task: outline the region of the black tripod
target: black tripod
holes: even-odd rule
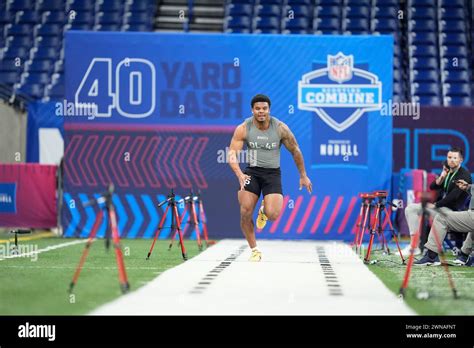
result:
[[[130,287],[129,285],[122,253],[119,234],[117,226],[117,220],[114,206],[112,201],[112,197],[114,190],[113,184],[110,184],[107,191],[103,193],[100,197],[91,200],[83,204],[84,207],[90,206],[94,204],[101,204],[106,203],[101,208],[96,218],[78,266],[74,274],[73,279],[70,284],[69,292],[71,293],[79,277],[81,271],[96,235],[103,218],[104,212],[104,207],[108,218],[108,222],[105,235],[105,243],[107,251],[110,245],[110,236],[112,236],[116,257],[117,267],[118,265],[120,287],[123,293],[126,293]]]
[[[172,188],[171,191],[166,200],[158,204],[158,208],[166,204],[168,204],[160,222],[150,249],[146,259],[149,260],[150,257],[157,239],[160,233],[163,228],[163,225],[170,207],[171,207],[171,235],[174,236],[177,230],[179,236],[182,254],[183,259],[187,261],[187,256],[180,225],[181,223],[177,207],[177,202]]]

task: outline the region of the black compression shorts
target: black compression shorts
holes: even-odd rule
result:
[[[280,168],[273,168],[251,167],[247,167],[243,172],[251,177],[249,182],[244,186],[244,190],[254,193],[258,196],[263,192],[263,196],[274,193],[282,194],[281,176],[281,172]]]

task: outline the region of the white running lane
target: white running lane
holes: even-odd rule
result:
[[[259,247],[263,253],[263,259],[260,263],[249,262],[250,251],[245,240],[223,240],[191,259],[178,266],[163,273],[149,283],[134,291],[96,309],[91,315],[406,315],[415,314],[404,302],[386,288],[380,280],[366,267],[348,245],[338,242],[288,241],[260,240]],[[153,256],[148,262],[153,262]]]

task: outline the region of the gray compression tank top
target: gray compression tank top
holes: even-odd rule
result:
[[[278,129],[279,120],[272,116],[270,116],[270,125],[268,129],[264,131],[260,130],[253,124],[253,116],[245,120],[247,134],[245,139],[247,146],[249,162],[249,167],[276,168],[280,168],[280,156],[281,138]]]

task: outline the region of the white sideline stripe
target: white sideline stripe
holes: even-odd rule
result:
[[[192,259],[164,272],[146,285],[94,310],[91,315],[411,315],[415,314],[406,304],[387,288],[367,267],[348,245],[338,242],[298,241],[287,241],[265,240],[259,241],[259,247],[263,253],[262,262],[255,263],[247,261],[251,253],[244,240],[224,240],[211,247]]]
[[[30,252],[24,254],[12,255],[7,256],[0,258],[0,262],[6,259],[19,258],[23,258],[37,254],[54,250],[69,246],[87,242],[87,238],[83,240],[78,240],[59,244],[51,246],[45,247],[47,248],[40,249]]]

